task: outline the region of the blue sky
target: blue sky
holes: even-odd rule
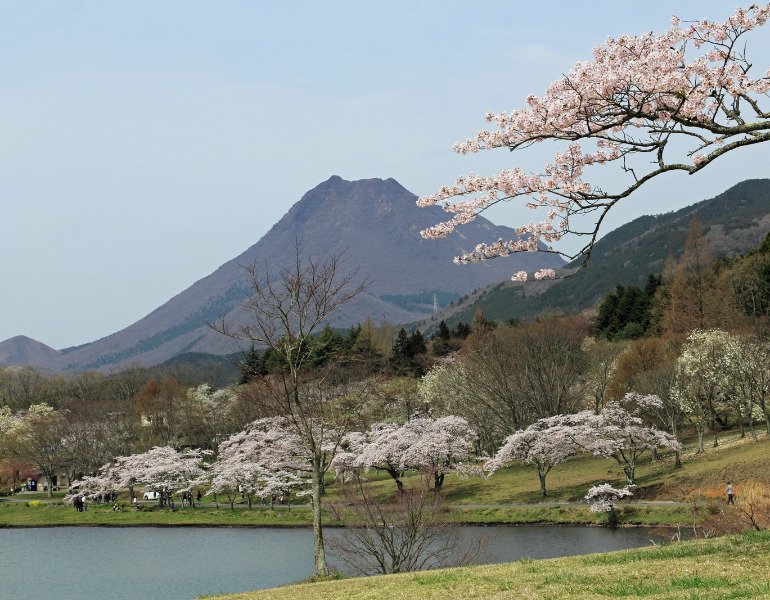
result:
[[[519,159],[505,152],[486,152],[474,157],[455,156],[450,146],[484,128],[484,112],[518,109],[528,93],[538,93],[608,37],[667,29],[670,17],[725,19],[731,9],[716,1],[650,1],[636,14],[619,2],[420,2],[162,1],[0,1],[0,282],[0,341],[22,333],[57,348],[89,342],[128,326],[256,242],[306,191],[335,174],[347,179],[393,177],[417,195],[429,194],[468,171],[487,174],[515,164],[537,170],[553,152]],[[714,164],[696,177],[673,176],[653,184],[616,208],[603,233],[641,214],[666,212],[717,194],[745,178],[770,176],[766,149],[757,147]],[[749,37],[749,51],[761,72],[770,66],[770,37],[766,27]],[[488,215],[496,223],[512,225],[531,218],[518,207],[506,206]],[[589,177],[595,183],[612,182],[612,173]]]

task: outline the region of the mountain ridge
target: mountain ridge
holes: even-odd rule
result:
[[[333,176],[303,195],[269,231],[245,251],[179,293],[138,321],[115,333],[90,343],[67,349],[56,356],[45,357],[41,366],[60,371],[91,369],[104,370],[134,362],[146,365],[157,364],[184,352],[228,354],[238,349],[233,340],[215,332],[204,324],[224,314],[235,324],[248,317],[239,308],[250,292],[245,273],[240,266],[258,257],[274,265],[284,264],[291,259],[291,248],[296,239],[302,239],[307,256],[317,256],[324,252],[339,253],[348,248],[351,267],[356,265],[373,279],[372,287],[345,306],[346,314],[334,326],[349,326],[371,317],[378,322],[383,318],[394,323],[409,323],[430,312],[431,308],[398,302],[398,297],[434,290],[457,297],[471,290],[505,278],[518,269],[530,271],[545,267],[558,268],[564,263],[555,256],[530,254],[506,263],[490,263],[473,270],[453,264],[452,257],[471,249],[467,238],[458,234],[439,240],[422,240],[419,231],[446,217],[445,213],[438,207],[420,208],[416,206],[417,197],[391,178],[347,181],[338,176]],[[514,229],[495,225],[481,217],[464,228],[472,240],[492,237],[515,238]]]
[[[712,198],[700,201],[669,213],[639,217],[609,232],[598,240],[587,266],[570,277],[554,281],[518,283],[508,281],[497,283],[457,300],[429,318],[418,321],[413,325],[429,333],[443,319],[452,327],[459,321],[470,322],[476,310],[480,307],[488,318],[503,321],[510,319],[527,320],[543,312],[577,311],[591,308],[618,284],[643,286],[649,273],[660,273],[668,253],[676,258],[681,254],[689,225],[694,217],[702,222],[717,257],[737,253],[741,254],[760,244],[770,229],[770,179],[753,179],[741,182]],[[567,265],[563,272],[576,268],[581,263],[579,259]]]

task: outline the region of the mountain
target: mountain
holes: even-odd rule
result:
[[[286,264],[291,258],[291,247],[301,237],[306,255],[317,256],[325,252],[338,253],[347,249],[349,266],[370,277],[373,283],[369,289],[345,306],[345,315],[333,324],[339,327],[354,325],[370,317],[378,323],[384,318],[393,323],[413,322],[432,312],[434,295],[445,303],[473,290],[507,278],[515,271],[563,267],[563,261],[554,255],[524,254],[507,261],[492,261],[471,266],[456,266],[452,257],[472,249],[479,241],[516,238],[512,228],[496,226],[481,217],[463,228],[463,235],[457,233],[440,240],[423,240],[418,231],[447,218],[446,213],[438,207],[418,208],[415,203],[417,197],[392,179],[374,179],[346,181],[335,175],[305,194],[258,242],[139,321],[112,335],[85,345],[63,350],[59,356],[42,358],[38,364],[61,371],[89,369],[105,369],[133,362],[152,366],[183,353],[227,354],[237,349],[233,341],[204,325],[224,313],[233,325],[247,318],[240,306],[249,295],[250,287],[242,265],[257,259],[272,265]],[[239,216],[239,226],[245,226],[246,217]]]
[[[0,366],[7,365],[44,365],[56,361],[60,355],[58,351],[42,343],[25,336],[16,336],[0,343]]]
[[[643,287],[649,273],[659,274],[669,253],[675,258],[681,255],[689,226],[694,217],[701,220],[717,257],[735,253],[742,254],[760,244],[770,230],[770,178],[742,182],[715,197],[666,214],[640,217],[610,232],[597,242],[587,266],[571,277],[547,282],[500,282],[455,301],[431,317],[418,322],[416,326],[429,333],[443,318],[451,327],[460,322],[469,323],[478,308],[482,309],[487,317],[501,322],[510,319],[527,320],[542,312],[569,313],[591,308],[619,283],[626,285],[633,284]],[[565,272],[578,266],[579,260],[566,267]]]

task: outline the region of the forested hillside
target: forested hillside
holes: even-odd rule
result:
[[[667,214],[641,217],[606,234],[596,245],[587,266],[570,277],[555,282],[499,283],[457,300],[433,317],[417,323],[418,327],[431,332],[442,319],[451,325],[461,322],[469,322],[478,308],[482,309],[488,318],[501,322],[511,319],[527,320],[542,312],[569,313],[592,307],[618,284],[645,287],[649,273],[660,274],[667,257],[678,258],[682,253],[690,222],[695,218],[703,223],[716,256],[744,253],[760,243],[770,229],[770,179],[744,181],[715,197]],[[566,274],[580,263],[579,258],[560,272]]]

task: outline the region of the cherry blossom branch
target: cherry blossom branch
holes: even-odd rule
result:
[[[588,261],[604,218],[613,207],[650,180],[672,170],[694,174],[733,149],[770,141],[770,113],[759,106],[770,90],[770,69],[757,79],[748,75],[752,67],[744,52],[735,52],[738,41],[747,33],[765,24],[770,15],[770,5],[739,9],[722,24],[705,20],[683,25],[676,16],[666,33],[612,38],[594,49],[594,60],[580,62],[563,77],[550,85],[543,97],[527,96],[528,108],[508,113],[487,113],[486,120],[497,126],[453,147],[459,154],[476,153],[485,149],[523,150],[543,141],[568,142],[567,150],[557,152],[553,163],[545,166],[541,173],[528,174],[518,167],[486,177],[470,174],[417,201],[419,206],[439,205],[453,217],[421,232],[423,238],[442,238],[496,204],[526,197],[526,208],[547,210],[544,220],[516,227],[517,239],[478,244],[472,252],[454,258],[457,263],[482,261],[521,252],[550,252],[572,260],[581,258],[580,268]],[[616,163],[633,178],[625,188],[612,192],[604,191],[583,178],[586,168]],[[567,235],[589,238],[574,254],[555,249],[552,245]],[[570,228],[572,219],[592,214],[593,227],[584,232]],[[656,158],[647,166],[627,163],[628,159],[653,153]],[[536,272],[535,278],[555,277],[553,269]],[[519,271],[512,279],[525,280],[528,274]],[[689,50],[697,54],[689,63],[685,57]],[[590,143],[591,150],[584,150],[580,142]],[[679,137],[685,144],[668,144]],[[744,105],[754,120],[747,120]]]

